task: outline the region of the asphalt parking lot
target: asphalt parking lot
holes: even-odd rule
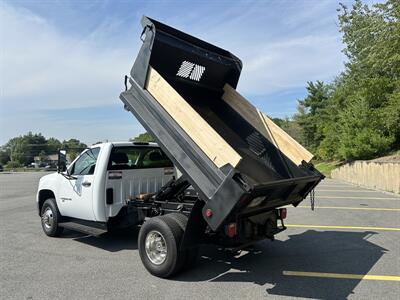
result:
[[[308,199],[299,208],[288,208],[287,230],[277,236],[274,242],[267,241],[258,243],[251,251],[245,251],[235,256],[214,247],[203,247],[197,267],[169,280],[153,277],[142,266],[137,249],[137,231],[122,232],[116,235],[105,234],[97,237],[88,236],[67,230],[61,238],[48,238],[42,232],[40,221],[35,208],[35,196],[38,180],[46,173],[20,173],[8,174],[0,173],[0,257],[1,299],[265,299],[281,299],[297,297],[319,299],[400,299],[400,196],[369,190],[326,179],[316,190],[316,211],[310,211]]]

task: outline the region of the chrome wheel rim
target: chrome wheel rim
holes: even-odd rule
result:
[[[156,231],[150,231],[147,235],[145,241],[145,248],[146,254],[148,258],[153,264],[158,265],[162,264],[166,259],[167,255],[167,246],[164,238],[160,232]]]
[[[46,230],[50,230],[52,228],[54,221],[53,213],[50,207],[47,207],[42,216],[42,221],[44,226]]]

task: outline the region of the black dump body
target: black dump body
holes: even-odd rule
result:
[[[229,52],[149,18],[143,17],[143,44],[131,72],[130,89],[122,93],[120,97],[128,110],[132,112],[146,129],[154,136],[161,147],[180,170],[185,178],[196,190],[204,202],[203,215],[212,230],[217,230],[231,213],[249,214],[262,210],[266,210],[288,204],[298,205],[324,177],[312,165],[304,161],[298,166],[254,128],[251,124],[221,99],[226,83],[236,89],[242,67],[241,60]],[[145,88],[150,67],[156,70],[215,131],[241,156],[240,162],[235,166],[228,164],[218,168],[214,163],[153,97]],[[213,211],[212,217],[205,217],[207,209]],[[248,205],[256,200],[258,205]]]

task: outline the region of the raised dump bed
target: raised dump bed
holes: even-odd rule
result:
[[[323,177],[309,162],[313,157],[310,153],[275,124],[235,90],[242,68],[241,60],[229,52],[149,18],[143,17],[142,21],[143,31],[142,36],[143,44],[132,69],[130,81],[131,87],[119,96],[126,107],[156,139],[165,152],[183,174],[184,178],[194,187],[205,204],[202,210],[204,217],[211,229],[217,230],[230,214],[247,215],[288,204],[296,205],[301,202]]]

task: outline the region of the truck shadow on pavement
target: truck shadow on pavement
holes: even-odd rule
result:
[[[215,246],[205,246],[201,248],[200,255],[197,264],[193,268],[174,277],[170,280],[193,282],[205,281],[214,282],[245,282],[254,283],[261,286],[268,285],[264,296],[273,295],[319,299],[345,299],[350,295],[361,280],[289,276],[283,275],[284,271],[333,273],[352,274],[366,274],[388,250],[374,244],[370,240],[377,232],[318,231],[309,230],[304,233],[289,235],[287,240],[281,241],[280,240],[259,242],[253,248],[238,254],[223,250]],[[128,249],[137,249],[137,243],[138,229],[130,229],[111,234],[107,233],[97,236],[86,235],[67,231],[62,237],[72,238],[76,241],[112,252]]]
[[[251,251],[244,251],[237,255],[209,246],[203,247],[197,266],[173,279],[185,281],[236,282],[252,282],[259,285],[269,284],[274,286],[266,289],[265,295],[277,295],[321,299],[346,299],[361,280],[287,276],[283,275],[283,271],[312,272],[358,274],[367,274],[369,271],[387,250],[368,241],[376,232],[354,232],[332,231],[320,232],[312,230],[299,234],[289,235],[289,239],[284,241],[260,242]]]
[[[76,241],[111,252],[116,252],[127,249],[136,250],[137,248],[137,241],[139,229],[137,228],[121,230],[111,233],[105,233],[98,236],[86,235],[86,234],[74,232],[69,230],[62,235],[66,238],[71,238]]]

